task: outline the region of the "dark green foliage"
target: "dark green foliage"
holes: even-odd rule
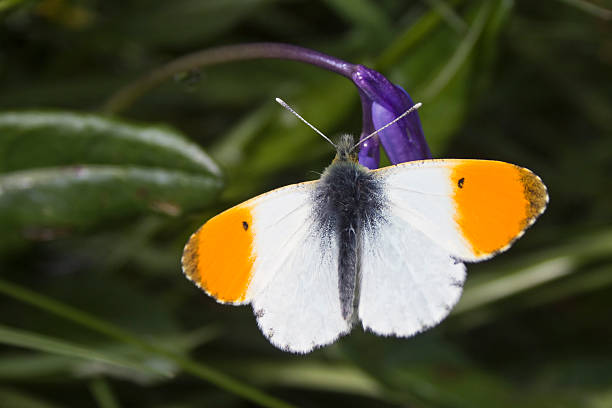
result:
[[[329,1],[163,0],[134,1],[0,0],[0,363],[0,407],[123,407],[282,406],[539,407],[612,407],[612,183],[612,26],[609,0],[571,0],[540,2],[520,0]],[[349,81],[318,69],[287,61],[249,61],[188,71],[142,93],[120,112],[106,104],[118,90],[175,58],[210,46],[255,41],[281,41],[309,47],[377,69],[424,104],[419,114],[434,156],[506,160],[534,170],[549,186],[550,208],[510,251],[490,261],[470,266],[465,294],[451,316],[439,326],[412,339],[379,338],[358,329],[338,343],[306,356],[289,355],[273,348],[258,331],[251,309],[217,305],[180,274],[181,249],[190,233],[216,212],[268,189],[316,177],[334,157],[332,148],[273,102],[280,96],[327,135],[360,131],[359,95]]]
[[[22,113],[0,113],[0,221],[3,226],[3,234],[0,238],[0,250],[25,240],[46,240],[99,226],[103,221],[123,219],[135,214],[155,212],[177,215],[187,211],[204,208],[212,202],[221,188],[220,171],[211,159],[195,145],[170,129],[129,125],[97,116],[54,112],[26,112]]]

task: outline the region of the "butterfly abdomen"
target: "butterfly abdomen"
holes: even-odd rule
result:
[[[362,234],[366,228],[371,229],[382,219],[384,206],[382,182],[367,169],[352,161],[339,159],[327,168],[318,184],[313,197],[314,203],[315,215],[321,234],[326,237],[336,236],[338,240],[338,293],[340,300],[342,317],[347,321],[352,321],[353,311],[358,298],[359,286],[359,271]]]

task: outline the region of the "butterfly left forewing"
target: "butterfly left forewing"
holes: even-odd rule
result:
[[[350,328],[346,321],[342,318],[338,293],[338,244],[334,236],[322,237],[313,216],[311,196],[315,183],[307,182],[281,188],[262,195],[234,207],[212,218],[190,238],[183,255],[183,270],[188,277],[218,301],[237,305],[251,303],[259,326],[265,336],[276,346],[288,351],[304,353],[322,345],[331,343]]]

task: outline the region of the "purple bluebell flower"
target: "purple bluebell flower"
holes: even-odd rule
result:
[[[362,65],[357,65],[351,76],[352,81],[358,86],[362,102],[363,120],[362,138],[392,121],[415,104],[403,88],[393,84],[381,74]],[[383,130],[380,134],[369,139],[362,144],[359,154],[359,163],[373,170],[379,166],[379,143],[383,146],[392,164],[409,161],[427,159],[432,157],[424,136],[418,115],[416,111]]]
[[[392,83],[380,73],[362,65],[351,64],[331,56],[313,50],[286,44],[262,43],[249,45],[251,53],[255,47],[260,55],[266,58],[278,58],[302,61],[340,74],[350,79],[358,88],[362,103],[363,121],[361,139],[387,124],[412,107],[414,103],[406,91],[402,88]],[[362,143],[359,152],[359,163],[371,169],[379,168],[380,157],[379,150],[381,143],[392,164],[431,158],[431,153],[424,136],[417,110],[400,120],[375,136]]]
[[[143,79],[123,89],[111,98],[107,104],[107,110],[116,113],[130,104],[144,91],[160,83],[171,75],[193,69],[225,62],[255,59],[280,59],[304,62],[335,72],[351,80],[358,88],[362,103],[363,125],[361,139],[395,119],[414,105],[409,95],[400,87],[390,82],[380,73],[362,65],[351,64],[334,57],[309,49],[283,43],[251,43],[212,48],[182,57],[155,71]],[[417,111],[416,110],[360,145],[359,162],[370,169],[378,168],[380,160],[379,148],[381,143],[392,164],[410,161],[431,158],[431,154],[423,133]]]

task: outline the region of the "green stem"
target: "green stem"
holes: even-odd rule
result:
[[[186,372],[191,374],[218,387],[265,407],[276,408],[288,408],[292,405],[269,395],[253,387],[242,383],[223,373],[158,346],[143,340],[119,327],[104,321],[84,312],[50,298],[9,282],[0,279],[0,292],[8,296],[79,324],[92,330],[124,343],[133,345],[151,353],[165,357],[171,360]]]

